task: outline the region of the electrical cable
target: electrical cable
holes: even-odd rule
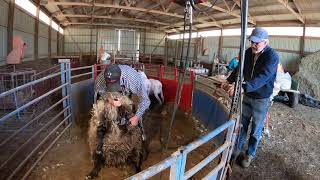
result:
[[[186,14],[188,13],[189,15],[190,24],[189,25],[189,36],[187,48],[187,52],[182,71],[183,71],[182,77],[181,78],[179,73],[179,78],[178,87],[176,93],[176,97],[173,112],[170,125],[166,143],[165,150],[166,151],[168,147],[170,140],[172,128],[173,127],[175,118],[176,112],[180,103],[181,96],[186,74],[187,74],[187,70],[186,70],[189,65],[189,57],[190,49],[192,34],[192,10],[189,4],[189,9],[187,4],[186,8],[188,12],[186,12]],[[185,18],[185,23],[186,25],[187,18]]]
[[[211,6],[204,9],[201,9],[195,5],[194,0],[190,0],[190,1],[192,8],[196,10],[196,11],[203,12],[207,12],[211,9],[212,9],[214,5],[215,7],[215,3],[216,4],[218,0],[212,0]]]

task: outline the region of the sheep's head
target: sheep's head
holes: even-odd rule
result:
[[[125,96],[118,92],[108,92],[106,96],[105,114],[106,118],[114,122],[119,125],[122,125],[126,122],[123,122],[129,118],[127,117],[130,117],[132,113],[132,101],[126,96]]]

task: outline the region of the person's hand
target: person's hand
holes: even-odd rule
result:
[[[227,91],[230,97],[234,95],[234,86],[230,86],[228,90]]]
[[[224,82],[221,84],[221,88],[225,90],[226,91],[228,91],[230,87],[230,84],[228,82]]]
[[[139,121],[139,117],[135,115],[136,116],[131,117],[129,120],[131,124],[131,125],[136,126],[137,126]]]
[[[228,91],[227,91],[230,97],[233,96],[234,96],[234,86],[231,86]],[[244,93],[244,89],[242,87],[241,91],[242,95]]]

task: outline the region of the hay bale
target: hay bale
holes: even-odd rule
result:
[[[299,66],[299,70],[297,74],[292,77],[297,80],[299,83],[299,91],[302,93],[308,94],[313,97],[317,99],[320,99],[320,51],[318,51],[305,57],[301,59],[301,62]]]

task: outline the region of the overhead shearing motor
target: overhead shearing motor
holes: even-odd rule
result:
[[[173,2],[180,5],[184,7],[185,5],[186,7],[186,2],[190,0],[172,0],[172,2]],[[194,4],[197,4],[206,2],[209,0],[192,0]]]

